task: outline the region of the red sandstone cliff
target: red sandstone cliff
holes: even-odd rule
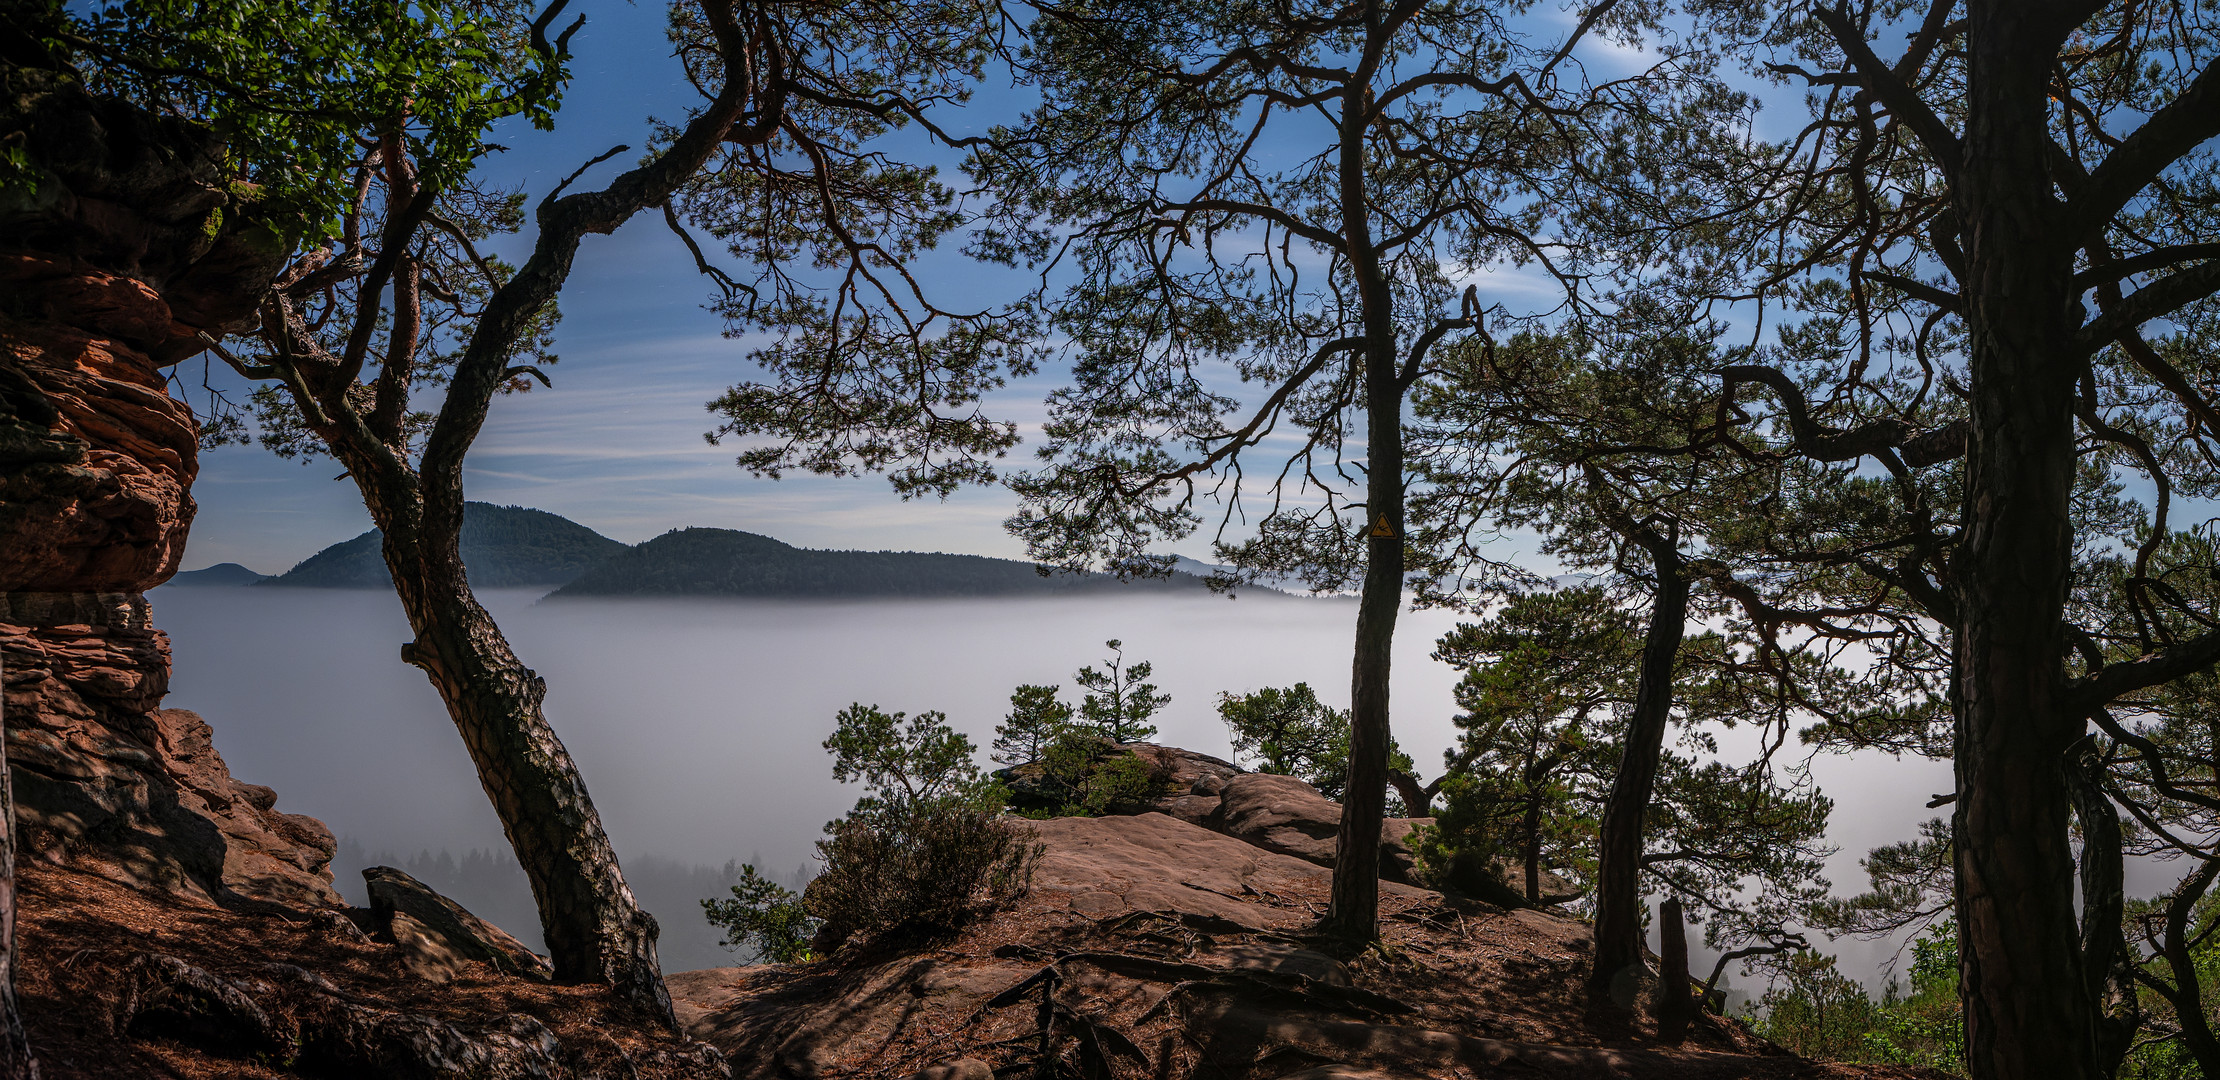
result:
[[[272,791],[231,778],[198,716],[160,708],[169,676],[168,640],[152,625],[143,592],[175,573],[192,518],[198,431],[191,411],[167,392],[167,369],[253,312],[284,251],[276,237],[251,221],[225,179],[218,146],[203,132],[92,97],[38,73],[17,70],[7,84],[10,137],[44,168],[35,188],[0,192],[0,657],[4,657],[8,736],[23,858],[89,867],[122,880],[224,900],[241,897],[312,906],[337,904],[327,869],[333,839],[320,822],[275,811]]]
[[[175,573],[192,520],[198,434],[193,413],[168,392],[169,369],[253,314],[286,251],[278,238],[252,222],[249,191],[228,183],[219,145],[206,130],[87,95],[55,72],[11,66],[0,56],[0,146],[24,149],[38,174],[36,186],[0,187],[0,645],[19,856],[18,984],[32,1044],[51,1080],[154,1076],[204,1080],[329,1075],[699,1080],[730,1075],[714,1049],[674,1038],[595,987],[550,987],[542,974],[477,961],[471,927],[442,927],[448,902],[404,879],[369,909],[345,909],[331,882],[332,834],[316,819],[277,812],[275,791],[232,778],[200,716],[164,707],[171,653],[143,594]]]

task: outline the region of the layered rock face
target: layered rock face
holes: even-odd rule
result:
[[[0,102],[0,140],[27,150],[35,182],[0,186],[0,658],[5,664],[6,726],[24,858],[82,865],[124,880],[224,900],[243,896],[293,905],[335,905],[327,868],[334,842],[320,822],[274,811],[274,792],[232,779],[197,715],[160,708],[170,672],[168,640],[152,626],[143,592],[175,573],[192,519],[198,431],[192,412],[166,391],[167,369],[252,313],[285,252],[275,235],[247,220],[223,167],[220,147],[208,134],[85,94],[47,72],[9,68]]]

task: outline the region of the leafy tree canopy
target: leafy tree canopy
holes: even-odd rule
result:
[[[258,188],[258,213],[294,237],[336,236],[363,157],[357,138],[373,130],[405,140],[410,159],[432,187],[461,181],[484,151],[484,136],[496,121],[519,116],[549,128],[568,74],[570,25],[550,41],[548,31],[566,6],[558,1],[534,15],[533,5],[515,0],[426,0],[402,5],[380,0],[119,0],[72,11],[48,33],[58,52],[75,57],[91,88],[120,94],[147,107],[207,122],[226,137],[243,181]]]

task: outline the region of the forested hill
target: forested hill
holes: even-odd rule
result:
[[[553,597],[710,595],[723,596],[855,597],[991,596],[1139,591],[1203,591],[1201,578],[1177,573],[1163,579],[1123,582],[1106,575],[1039,574],[1031,563],[967,555],[903,552],[830,551],[799,549],[768,537],[725,529],[693,528],[672,531],[606,560],[556,592]]]
[[[237,563],[225,562],[194,571],[182,571],[172,576],[166,584],[173,587],[232,587],[255,584],[268,579],[268,575],[263,575]]]
[[[536,509],[467,502],[459,543],[472,586],[486,588],[556,585],[571,581],[593,565],[627,549],[625,545],[560,516]],[[390,588],[390,577],[380,552],[381,534],[375,529],[320,551],[283,574],[261,585],[333,588]]]

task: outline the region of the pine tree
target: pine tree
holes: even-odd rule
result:
[[[1137,661],[1129,665],[1124,662],[1121,640],[1111,639],[1104,644],[1112,653],[1104,662],[1104,668],[1083,667],[1074,679],[1087,692],[1079,708],[1080,721],[1116,743],[1143,741],[1157,734],[1157,728],[1147,721],[1170,702],[1170,695],[1158,693],[1158,688],[1146,681],[1153,671],[1151,662]]]
[[[1026,684],[1016,688],[1010,696],[1011,709],[1003,723],[997,726],[996,737],[991,749],[991,760],[1003,765],[1014,766],[1040,760],[1059,735],[1072,724],[1074,709],[1060,699],[1060,686]]]

